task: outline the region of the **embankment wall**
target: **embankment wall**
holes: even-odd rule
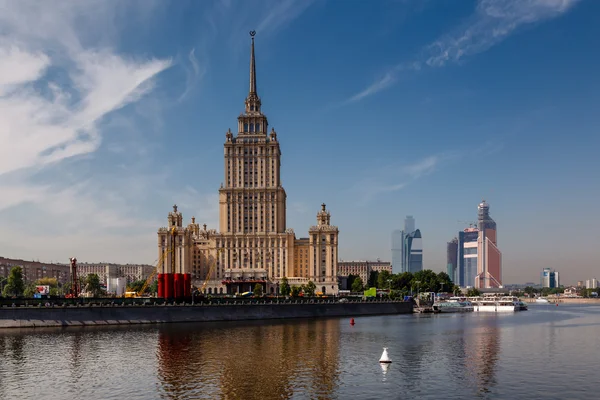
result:
[[[412,302],[388,302],[324,303],[316,304],[244,304],[161,305],[115,306],[105,305],[101,306],[61,307],[0,307],[0,328],[110,325],[168,323],[280,319],[298,318],[353,317],[375,315],[405,314],[412,312]]]

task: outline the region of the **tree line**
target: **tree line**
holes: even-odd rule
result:
[[[378,289],[387,289],[391,291],[390,295],[394,294],[398,296],[402,296],[412,294],[419,292],[436,292],[460,293],[460,288],[454,284],[447,273],[443,272],[436,273],[431,270],[422,270],[414,273],[406,272],[394,274],[387,271],[371,271],[369,276],[367,282],[363,282],[360,276],[352,274],[348,276],[348,286],[352,292],[361,292],[368,288],[374,287]]]

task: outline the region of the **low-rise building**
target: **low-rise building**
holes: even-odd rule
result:
[[[338,261],[338,276],[347,278],[350,275],[355,275],[360,277],[364,284],[366,284],[371,273],[372,272],[379,272],[386,271],[392,274],[392,266],[390,262],[378,260],[376,261]]]

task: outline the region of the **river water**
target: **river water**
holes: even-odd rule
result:
[[[285,399],[465,399],[469,398],[512,399],[522,398],[555,399],[595,397],[600,364],[598,353],[600,347],[600,307],[585,305],[531,305],[529,311],[500,315],[483,313],[360,317],[352,327],[347,319],[293,320],[270,322],[240,322],[117,327],[17,330],[0,331],[0,399]],[[378,361],[383,347],[387,347],[393,362],[385,372]]]

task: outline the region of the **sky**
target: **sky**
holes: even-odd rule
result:
[[[477,216],[477,204],[485,198],[498,225],[498,245],[503,253],[503,283],[538,282],[542,267],[558,269],[564,284],[600,276],[597,205],[600,138],[600,101],[599,2],[592,0],[413,0],[346,1],[338,0],[209,1],[161,0],[0,1],[0,256],[64,263],[72,256],[87,262],[152,263],[157,257],[157,228],[167,225],[166,216],[176,202],[185,217],[218,229],[218,189],[223,179],[223,146],[227,128],[235,128],[248,90],[249,30],[255,30],[258,93],[271,126],[277,131],[282,151],[282,181],[287,193],[287,222],[303,238],[324,201],[340,231],[339,253],[342,260],[391,259],[391,231],[402,228],[405,215],[413,215],[423,236],[424,267],[438,272],[446,269],[446,243]]]

